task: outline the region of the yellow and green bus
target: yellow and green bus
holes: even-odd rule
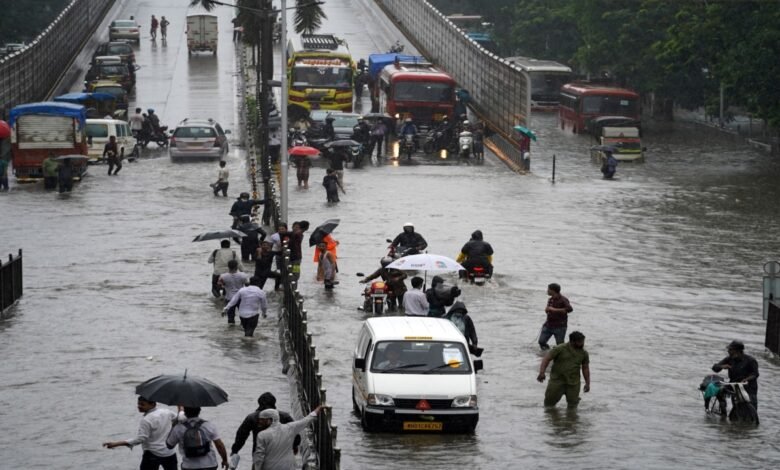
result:
[[[287,73],[289,86],[288,103],[302,108],[308,111],[320,109],[351,112],[353,108],[353,97],[355,64],[345,41],[329,34],[318,34],[316,35],[303,35],[292,38],[288,43],[287,54]]]

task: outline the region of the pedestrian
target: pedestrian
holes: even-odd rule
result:
[[[166,446],[172,450],[177,444],[182,458],[181,470],[216,470],[218,464],[216,455],[211,445],[213,443],[222,460],[221,467],[228,469],[228,461],[225,447],[214,424],[200,418],[201,407],[184,407],[185,421],[175,425],[166,439]]]
[[[428,316],[437,317],[443,317],[445,314],[445,307],[452,306],[456,298],[461,294],[461,290],[456,286],[448,286],[444,284],[444,279],[439,276],[433,276],[431,286],[426,292],[426,298],[429,304]]]
[[[223,197],[227,197],[227,192],[229,185],[229,171],[226,167],[226,161],[220,161],[219,163],[218,178],[216,182],[210,185],[212,186],[214,196],[217,196],[221,190]]]
[[[327,250],[326,242],[322,241],[317,245],[320,251],[320,256],[318,262],[317,280],[324,282],[325,289],[332,289],[336,283],[335,279],[336,271],[336,260],[332,253]]]
[[[142,111],[142,108],[136,108],[134,114],[130,116],[128,120],[131,130],[132,136],[137,138],[137,135],[142,131],[144,123],[144,119]]]
[[[481,356],[482,349],[478,347],[478,339],[475,327],[472,319],[468,314],[468,310],[463,302],[456,301],[452,306],[444,317],[452,322],[466,338],[468,346],[470,352],[477,356]]]
[[[240,18],[237,16],[230,21],[233,25],[233,42],[240,42],[241,40],[241,36],[242,28]]]
[[[285,424],[281,423],[278,411],[274,409],[267,409],[260,412],[258,416],[259,426],[262,430],[257,435],[256,449],[253,453],[254,470],[291,470],[295,468],[295,458],[291,447],[297,435],[303,430],[315,419],[322,409],[321,405],[316,408],[306,417],[300,420]]]
[[[242,261],[254,260],[259,243],[265,238],[266,232],[257,224],[253,222],[252,223],[249,215],[242,215],[237,230],[245,234],[246,236],[240,238],[239,242],[241,246]]]
[[[585,380],[584,392],[590,392],[589,353],[584,349],[585,337],[580,331],[574,331],[569,336],[569,342],[558,345],[547,352],[541,363],[537,379],[541,384],[546,379],[545,372],[549,363],[553,362],[549,380],[545,394],[544,407],[554,407],[565,394],[567,406],[574,409],[580,401],[580,369]]]
[[[277,270],[282,270],[283,257],[284,243],[289,241],[290,234],[288,232],[288,225],[284,222],[280,222],[277,226],[277,231],[270,236],[270,240],[272,244],[271,250],[275,257]]]
[[[186,419],[182,413],[178,414],[166,408],[158,408],[156,402],[139,395],[137,402],[137,410],[143,414],[136,437],[129,440],[104,442],[103,446],[109,449],[125,446],[131,449],[140,443],[143,453],[139,470],[157,470],[161,467],[165,470],[177,470],[177,459],[175,451],[166,447],[166,439],[175,423]]]
[[[164,17],[166,16],[162,16],[159,23],[162,40],[166,40],[167,38],[167,26],[171,23]]]
[[[116,141],[116,137],[112,135],[109,137],[109,141],[105,144],[102,156],[108,162],[108,175],[116,175],[121,170],[122,166],[123,153],[124,149],[120,152]]]
[[[238,271],[238,260],[230,260],[228,263],[229,272],[221,275],[218,280],[218,284],[220,288],[224,289],[225,295],[225,305],[229,304],[230,300],[234,297],[241,288],[248,284],[249,280],[249,276],[244,273]],[[227,322],[230,324],[235,324],[235,311],[236,307],[235,305],[222,313],[227,313]]]
[[[293,163],[296,168],[296,175],[299,187],[303,186],[304,189],[308,189],[308,181],[309,177],[310,169],[312,165],[310,158],[304,155],[293,155]]]
[[[67,159],[59,160],[58,173],[58,177],[59,193],[67,192],[71,192],[73,185],[73,174],[72,165],[70,159],[65,158]]]
[[[9,164],[8,165],[8,160],[0,156],[0,191],[8,191],[9,189],[8,179],[7,172]]]
[[[372,150],[375,146],[377,150],[377,158],[382,158],[382,145],[385,139],[385,135],[387,132],[387,126],[384,121],[384,120],[380,118],[376,121],[371,130],[372,144]]]
[[[220,243],[221,247],[219,249],[215,249],[208,258],[208,263],[213,264],[212,285],[212,294],[216,297],[221,297],[221,290],[218,284],[219,278],[222,274],[229,272],[228,262],[235,259],[238,263],[238,270],[243,272],[244,268],[235,251],[230,248],[230,240],[222,240]]]
[[[56,189],[58,182],[59,162],[55,158],[54,154],[50,152],[47,158],[43,161],[42,166],[44,178],[44,189]]]
[[[233,204],[229,213],[233,218],[233,223],[232,228],[236,228],[240,221],[240,216],[245,215],[251,215],[253,207],[257,205],[262,205],[266,202],[263,198],[262,200],[250,199],[250,196],[248,192],[241,192],[239,197]]]
[[[345,147],[341,147],[337,148],[330,148],[327,152],[327,157],[329,161],[329,167],[334,170],[334,172],[338,179],[339,185],[343,187],[344,179],[344,163],[348,160],[348,156],[344,153],[347,151]]]
[[[276,409],[276,398],[271,392],[264,392],[258,399],[258,408],[253,412],[246,416],[236,432],[235,439],[231,449],[231,456],[238,454],[246,442],[250,434],[252,435],[252,454],[257,450],[257,436],[262,430],[259,421],[259,414],[266,409]],[[286,412],[277,410],[279,414],[279,420],[281,424],[286,424],[295,421],[290,414]],[[300,435],[296,435],[293,441],[292,446],[293,454],[297,454],[301,439]]]
[[[744,354],[744,344],[740,341],[735,340],[730,343],[727,348],[728,356],[719,362],[713,365],[712,370],[717,373],[721,372],[723,369],[728,370],[729,382],[734,383],[741,382],[746,383],[745,390],[748,394],[750,400],[757,412],[757,379],[759,376],[758,364],[755,358],[749,355]]]
[[[260,288],[264,288],[265,283],[268,278],[272,278],[275,280],[274,291],[279,290],[280,286],[281,274],[277,271],[273,271],[273,265],[275,256],[271,249],[272,245],[270,241],[262,241],[256,252],[255,259],[255,267],[254,276],[249,281]]]
[[[340,242],[334,238],[333,238],[332,234],[327,234],[320,240],[326,243],[326,250],[331,253],[336,261],[336,270],[338,273],[338,254],[337,250]],[[319,262],[319,260],[321,253],[319,249],[319,245],[317,243],[315,246],[313,261],[315,264]]]
[[[250,285],[241,288],[232,298],[223,311],[224,314],[233,306],[238,305],[238,312],[240,321],[245,333],[245,337],[252,337],[255,330],[258,324],[260,313],[264,319],[267,317],[267,300],[265,292],[256,285],[257,280],[250,280]]]
[[[567,327],[568,314],[573,311],[568,299],[560,294],[561,286],[556,283],[549,284],[547,293],[549,297],[545,311],[547,318],[541,329],[538,342],[542,351],[550,349],[548,342],[553,335],[558,345],[564,343]]]
[[[339,181],[337,176],[332,168],[328,168],[326,171],[326,175],[323,179],[323,183],[322,184],[326,190],[327,202],[339,202],[338,189],[340,188],[343,194],[345,194],[344,188]]]
[[[403,306],[406,316],[427,316],[429,305],[425,294],[422,289],[424,284],[424,280],[418,276],[414,276],[411,280],[412,289],[406,292],[403,297]]]
[[[159,23],[155,15],[151,15],[151,23],[150,30],[151,38],[154,42],[156,39],[157,30]]]
[[[269,138],[268,150],[271,157],[272,164],[276,164],[279,163],[280,157],[281,142],[280,137],[280,130],[277,128],[275,128],[270,131]]]
[[[303,234],[309,227],[309,221],[301,221],[299,222],[294,222],[292,226],[292,232],[289,238],[288,244],[290,251],[290,271],[292,274],[295,281],[297,282],[300,277],[302,256],[302,250]]]
[[[480,122],[477,126],[473,134],[473,151],[475,158],[480,159],[484,159],[484,123]]]

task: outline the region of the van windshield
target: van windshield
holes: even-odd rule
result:
[[[383,341],[377,343],[374,350],[371,367],[371,371],[377,373],[422,374],[471,374],[469,356],[462,344],[457,342],[423,341]]]

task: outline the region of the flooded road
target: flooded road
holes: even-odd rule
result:
[[[776,255],[779,162],[684,126],[649,126],[645,139],[647,163],[619,165],[616,181],[605,181],[587,155],[590,139],[559,130],[555,116],[535,114],[531,126],[537,134],[530,176],[517,176],[490,154],[482,167],[417,156],[413,164],[383,164],[345,172],[346,193],[337,206],[325,203],[322,167],[313,167],[309,191],[290,187],[290,220],[308,219],[314,225],[334,216],[343,220],[334,235],[339,241],[340,283],[331,295],[315,282],[311,251],[305,248],[301,287],[338,431],[343,468],[586,468],[773,468],[780,463],[777,434],[780,363],[762,352],[761,266]],[[0,322],[0,432],[15,438],[0,441],[1,468],[17,468],[137,468],[141,453],[100,449],[100,442],[133,436],[138,418],[133,387],[144,378],[185,369],[224,385],[232,401],[203,413],[217,424],[226,445],[261,391],[276,390],[282,410],[288,406],[286,377],[255,373],[279,362],[274,318],[261,322],[259,341],[247,342],[222,324],[217,303],[210,297],[208,256],[217,243],[190,244],[193,234],[228,224],[229,201],[213,197],[206,186],[216,175],[215,163],[172,164],[164,153],[149,152],[149,158],[126,165],[118,177],[108,178],[100,165],[68,197],[44,192],[39,186],[17,187],[0,199],[0,239],[5,252],[25,249],[25,295],[13,316]],[[357,273],[373,271],[386,251],[385,238],[395,236],[409,220],[429,242],[429,252],[455,257],[473,230],[481,229],[495,250],[496,278],[486,287],[463,286],[462,299],[475,320],[486,369],[479,374],[480,423],[473,436],[365,434],[350,408],[351,353],[364,313],[356,309],[362,300]],[[147,32],[138,51],[138,104],[155,108],[167,125],[186,117],[207,114],[237,132],[235,59],[228,29],[233,12],[221,8],[219,55],[188,58],[182,37],[187,0],[175,0],[162,7],[143,1],[124,13],[141,19],[164,14],[171,22],[167,45],[152,45]],[[583,331],[591,358],[592,389],[575,412],[542,409],[544,387],[535,381],[540,359],[536,343],[550,282],[559,282],[574,307],[568,329]],[[758,360],[761,427],[742,429],[705,417],[697,387],[713,363],[725,356],[725,345],[737,337]],[[324,6],[329,17],[320,31],[345,35],[356,58],[387,49],[400,35],[365,12],[363,1],[333,0]],[[233,144],[228,161],[233,195],[246,187],[244,154]],[[550,181],[553,154],[557,161],[556,183]]]

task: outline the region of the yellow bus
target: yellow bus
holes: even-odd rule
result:
[[[303,35],[292,38],[288,43],[287,54],[288,63],[287,72],[289,86],[288,103],[302,108],[308,111],[320,109],[351,112],[353,107],[353,96],[355,64],[345,41],[329,34],[319,34],[315,35]]]

